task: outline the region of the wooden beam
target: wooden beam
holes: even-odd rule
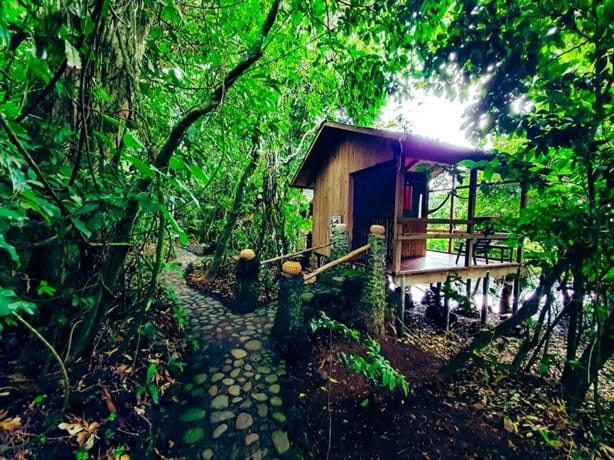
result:
[[[405,179],[405,170],[404,166],[405,154],[401,143],[401,150],[397,160],[395,172],[395,190],[394,213],[394,217],[392,246],[392,257],[393,271],[398,271],[400,269],[402,254],[402,245],[400,241],[397,237],[402,233],[402,225],[401,221],[403,217],[403,206]]]
[[[443,232],[439,233],[435,232],[431,232],[427,233],[407,233],[399,235],[397,239],[402,240],[431,239],[469,239],[474,240],[479,239],[504,240],[508,238],[508,235],[503,233],[497,233],[486,236],[481,233],[477,233],[457,232],[451,233]]]
[[[402,276],[407,278],[407,285],[412,285],[427,284],[445,280],[451,273],[455,273],[463,279],[474,279],[484,277],[486,273],[490,273],[490,276],[497,278],[511,273],[515,273],[518,268],[518,264],[514,263],[506,263],[504,264],[493,264],[468,267],[460,267],[444,269],[436,269],[414,270],[403,271],[394,274],[396,280],[400,280]]]
[[[477,170],[473,168],[470,172],[470,177],[467,218],[469,221],[473,221],[475,216],[475,212],[477,193]],[[465,246],[466,250],[465,257],[465,261],[464,265],[470,268],[473,264],[472,256],[473,252],[473,239],[467,239]],[[467,233],[472,233],[474,224],[471,222],[467,224]]]

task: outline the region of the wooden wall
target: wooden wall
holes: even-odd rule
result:
[[[393,141],[371,139],[367,137],[352,133],[347,133],[339,141],[335,150],[328,158],[327,164],[322,165],[315,179],[313,205],[313,246],[329,243],[330,239],[330,216],[340,215],[343,221],[348,227],[348,235],[352,235],[352,203],[353,189],[350,177],[351,173],[389,161],[393,159]],[[316,252],[329,256],[330,252],[329,248],[325,248]]]

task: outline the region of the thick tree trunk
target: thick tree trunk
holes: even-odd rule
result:
[[[607,318],[600,332],[586,348],[578,361],[573,363],[567,363],[561,381],[563,392],[568,403],[573,408],[578,407],[582,402],[589,388],[596,380],[598,373],[606,362],[614,355],[614,311],[612,311]]]

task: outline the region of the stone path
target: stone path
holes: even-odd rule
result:
[[[200,350],[196,352],[187,372],[192,381],[184,385],[185,399],[181,404],[173,431],[180,434],[181,451],[189,458],[216,459],[267,459],[282,456],[291,448],[285,428],[286,417],[281,394],[280,377],[285,376],[285,363],[277,358],[272,349],[273,342],[270,335],[275,315],[275,307],[263,306],[250,313],[242,315],[234,314],[218,300],[201,294],[185,285],[182,270],[165,272],[163,282],[174,285],[176,293],[184,309],[189,313],[188,328],[191,334],[200,345]],[[184,268],[190,261],[197,261],[197,257],[183,249],[176,249],[177,259]]]

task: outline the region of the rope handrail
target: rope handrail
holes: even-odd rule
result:
[[[304,275],[304,281],[307,281],[323,272],[344,262],[370,249],[371,245],[369,243],[356,249],[341,257],[322,266],[310,273]]]
[[[292,253],[287,254],[264,260],[259,264],[264,265],[270,263],[276,262],[287,258],[294,257],[301,254],[319,249],[330,246],[334,243],[330,242],[325,244],[305,249]]]

